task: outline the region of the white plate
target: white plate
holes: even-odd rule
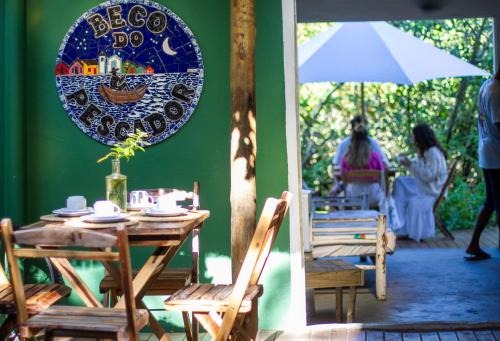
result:
[[[104,223],[119,222],[127,220],[127,219],[129,215],[125,213],[120,213],[119,215],[113,216],[96,216],[95,214],[91,214],[87,215],[81,217],[81,220],[85,222],[96,223]]]
[[[155,204],[141,205],[135,205],[127,204],[127,210],[136,211],[143,210],[155,207],[156,206]]]
[[[86,215],[90,213],[92,213],[92,209],[89,207],[86,208],[81,210],[74,210],[66,208],[63,208],[57,209],[51,212],[53,213],[60,216],[75,217]]]
[[[184,208],[180,207],[175,208],[177,209],[167,211],[161,210],[156,209],[158,208],[151,208],[147,210],[144,211],[144,215],[148,216],[157,217],[173,217],[178,216],[185,215],[188,210]]]

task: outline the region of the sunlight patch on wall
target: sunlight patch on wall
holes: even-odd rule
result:
[[[230,284],[232,280],[231,269],[231,257],[214,253],[208,253],[205,260],[205,264],[206,270],[204,274],[206,278],[210,278],[211,283],[224,284]]]
[[[270,255],[259,282],[264,285],[264,291],[263,295],[259,300],[259,329],[286,329],[293,319],[294,312],[289,308],[290,298],[290,283],[291,279],[290,270],[290,257],[288,253],[276,251]]]

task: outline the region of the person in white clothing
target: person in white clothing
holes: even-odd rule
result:
[[[417,152],[417,157],[411,160],[402,154],[399,158],[401,164],[409,169],[411,176],[401,176],[397,178],[394,183],[393,192],[394,203],[398,217],[399,224],[396,228],[399,236],[408,237],[417,241],[435,236],[435,224],[433,212],[433,205],[441,190],[447,178],[447,174],[446,153],[438,141],[432,129],[426,124],[419,124],[413,128],[413,139]]]

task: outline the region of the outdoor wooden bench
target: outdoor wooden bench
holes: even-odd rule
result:
[[[355,310],[356,287],[364,285],[364,271],[354,265],[342,260],[320,259],[306,261],[305,267],[306,275],[306,289],[311,289],[334,288],[336,292],[336,321],[340,323],[343,322],[342,316],[343,312],[343,288],[349,288],[349,299],[345,321],[349,324],[353,322]]]
[[[395,247],[395,235],[387,227],[385,215],[373,210],[340,210],[331,212],[324,214],[317,214],[313,213],[312,226],[309,234],[311,242],[312,254],[314,259],[330,257],[368,256],[373,257],[374,265],[363,265],[363,270],[375,270],[376,274],[376,295],[378,300],[386,300],[386,256],[388,252],[392,252]]]

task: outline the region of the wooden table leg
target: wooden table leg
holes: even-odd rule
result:
[[[134,278],[132,283],[134,296],[137,299],[141,299],[146,293],[152,283],[161,273],[161,272],[174,256],[180,247],[180,244],[175,246],[163,247],[158,247],[155,251],[149,258]],[[115,307],[121,309],[125,309],[125,302],[123,296]]]
[[[151,328],[156,337],[161,341],[171,341],[171,339],[167,332],[164,330],[151,312],[149,312],[149,325]],[[138,301],[137,304],[139,309],[148,309],[146,305],[145,305],[143,301]]]
[[[102,303],[97,299],[93,293],[87,286],[67,259],[57,258],[49,258],[53,264],[70,285],[75,290],[86,306],[91,307],[104,307]]]
[[[354,318],[355,308],[356,291],[356,287],[355,286],[351,286],[349,289],[349,299],[347,311],[346,322],[348,323],[352,323]]]
[[[139,299],[136,299],[138,309],[145,309],[149,311],[149,317],[148,315],[149,325],[153,332],[158,339],[162,341],[171,341],[171,339],[164,329],[161,326],[154,316],[149,310],[143,301]],[[104,266],[108,272],[113,278],[116,283],[120,283],[121,278],[120,271],[112,262],[102,262]],[[111,307],[115,306],[117,302],[113,302],[113,299],[116,299],[116,292],[112,292],[110,296],[111,296],[111,300],[110,305]]]
[[[343,310],[342,312],[343,302],[342,303],[343,295],[343,288],[341,287],[337,287],[336,290],[336,322],[338,323],[342,323],[342,318]]]
[[[386,253],[385,248],[387,239],[385,235],[386,227],[386,220],[385,215],[379,215],[378,220],[377,228],[376,255],[375,263],[376,281],[376,295],[378,300],[386,300],[387,273],[386,272]]]

